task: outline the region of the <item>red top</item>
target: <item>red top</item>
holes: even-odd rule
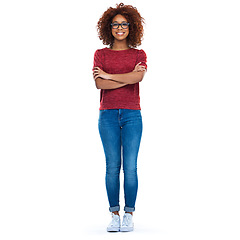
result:
[[[99,49],[95,52],[94,57],[94,67],[98,67],[107,73],[112,74],[121,74],[128,73],[133,71],[135,67],[139,62],[147,68],[146,60],[147,58],[145,53],[143,50],[139,50],[132,48],[125,50],[112,50],[108,48],[102,48],[104,49]],[[139,83],[131,84],[124,86],[120,88],[114,89],[101,90],[100,96],[100,110],[111,109],[127,109],[140,110]]]

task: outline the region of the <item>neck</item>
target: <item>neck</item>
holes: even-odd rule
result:
[[[124,50],[129,49],[128,44],[127,46],[127,41],[126,40],[124,41],[119,41],[115,39],[113,45],[111,49],[114,50]]]

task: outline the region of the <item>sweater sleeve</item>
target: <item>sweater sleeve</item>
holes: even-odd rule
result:
[[[93,68],[96,67],[98,67],[102,69],[103,71],[103,66],[102,55],[100,50],[96,50],[94,55],[94,59]]]
[[[139,65],[142,65],[146,67],[147,70],[147,56],[144,50],[139,50],[136,64],[138,64],[140,62],[142,63]]]

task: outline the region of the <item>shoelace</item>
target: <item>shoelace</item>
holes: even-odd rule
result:
[[[113,216],[112,217],[111,226],[113,226],[117,224],[118,224],[119,221],[117,217]]]
[[[130,217],[131,216],[128,216],[124,215],[123,217],[123,221],[122,226],[128,226],[129,225]]]

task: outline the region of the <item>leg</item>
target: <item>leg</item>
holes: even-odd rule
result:
[[[140,144],[142,133],[142,121],[141,112],[137,110],[128,110],[123,118],[122,135],[123,157],[124,184],[125,204],[124,211],[131,213],[135,210],[135,205],[138,187],[137,164],[137,160]]]
[[[110,212],[114,212],[114,213],[118,212],[120,208],[119,205],[119,196],[120,182],[119,177],[121,165],[121,137],[120,127],[118,121],[118,115],[116,111],[112,110],[104,110],[100,111],[99,122],[99,131],[103,146],[105,154],[106,160],[106,175],[105,179],[106,187],[110,208],[109,207]]]

